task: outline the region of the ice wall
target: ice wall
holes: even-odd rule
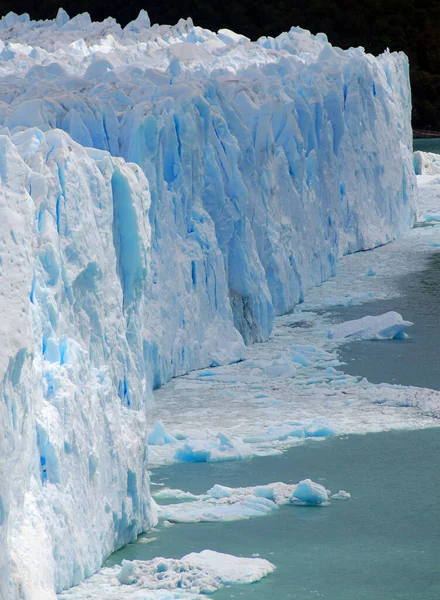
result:
[[[361,48],[344,51],[332,47],[322,33],[315,37],[297,27],[277,38],[263,38],[255,42],[225,29],[216,34],[194,26],[189,18],[173,27],[152,25],[144,12],[123,30],[113,19],[93,24],[87,14],[71,19],[61,10],[55,21],[36,22],[11,14],[0,21],[0,258],[1,355],[0,450],[0,597],[49,600],[55,591],[74,584],[98,568],[105,556],[154,522],[146,472],[145,409],[152,388],[190,369],[240,359],[245,343],[268,339],[274,315],[289,311],[308,289],[333,275],[339,256],[388,242],[411,227],[414,217],[408,65],[404,54],[366,55]]]

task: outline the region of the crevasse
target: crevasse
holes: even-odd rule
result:
[[[241,359],[245,344],[268,339],[274,315],[289,311],[311,287],[332,276],[341,255],[382,245],[408,230],[414,221],[415,176],[412,164],[408,64],[405,55],[387,52],[376,59],[359,48],[343,51],[332,47],[322,33],[315,36],[298,28],[255,42],[225,29],[215,34],[182,20],[175,27],[151,25],[145,12],[123,29],[112,19],[93,24],[86,13],[71,19],[61,10],[54,21],[34,22],[11,13],[0,21],[0,305],[1,309],[0,494],[0,598],[46,600],[95,571],[109,553],[132,539],[156,521],[148,483],[145,409],[153,388],[188,370]]]

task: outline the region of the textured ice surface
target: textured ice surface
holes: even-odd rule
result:
[[[346,500],[351,498],[351,494],[348,492],[344,490],[338,490],[340,491],[333,495],[332,494],[331,499],[340,500]]]
[[[183,20],[173,27],[151,25],[145,12],[123,30],[113,19],[94,24],[86,13],[70,19],[62,10],[54,21],[35,22],[10,14],[0,21],[0,176],[1,320],[0,485],[0,587],[4,597],[46,600],[95,571],[109,553],[155,522],[146,467],[146,408],[153,388],[194,368],[218,366],[244,357],[245,343],[269,338],[274,316],[292,309],[308,289],[333,275],[340,256],[387,242],[409,229],[414,219],[414,172],[412,167],[408,65],[405,55],[385,53],[376,59],[359,48],[343,51],[331,46],[323,34],[313,36],[297,27],[275,38],[263,38],[254,43],[230,31],[210,32]],[[297,420],[307,426],[322,411],[304,400],[305,414],[277,407],[281,392],[315,387],[336,390],[355,380],[333,371],[336,356],[309,349],[291,350],[287,357],[253,356],[261,365],[207,372],[199,430],[186,437],[213,440],[222,456],[246,447],[237,431],[217,426],[217,402],[232,419],[241,394],[251,396],[257,416],[248,435],[266,431],[276,406],[277,422]],[[154,429],[153,441],[165,441],[168,430],[179,440],[150,448],[152,457],[173,455],[189,442],[176,435],[200,397],[184,393],[169,402],[175,420],[157,416],[166,425],[166,433]],[[262,404],[254,386],[264,388],[274,399]],[[174,384],[200,386],[202,375]],[[325,408],[323,418],[333,422],[333,410]]]
[[[413,158],[416,175],[420,176],[425,175],[429,176],[432,175],[440,175],[440,155],[433,153],[418,151],[416,151]]]
[[[429,225],[434,225],[440,222],[440,158],[437,154],[421,152],[414,152],[415,160],[415,168],[418,175],[417,179],[418,183],[418,220],[420,224]]]
[[[97,600],[172,600],[176,599],[195,600],[206,596],[227,585],[254,583],[271,573],[275,567],[267,560],[260,558],[244,558],[207,550],[197,553],[191,553],[179,559],[172,559],[159,557],[149,561],[123,561],[121,567],[105,568],[79,586],[59,595],[60,600],[78,600],[91,597]]]
[[[201,445],[214,443],[219,430],[230,439],[242,439],[254,455],[270,454],[300,443],[312,433],[324,436],[337,434],[437,426],[440,413],[440,395],[437,391],[389,384],[372,384],[362,378],[362,373],[357,377],[344,373],[344,366],[338,359],[338,341],[326,336],[333,325],[322,311],[326,306],[365,302],[367,298],[391,298],[399,294],[396,283],[400,277],[424,270],[440,242],[440,227],[417,227],[410,234],[393,243],[367,253],[359,253],[345,257],[340,263],[336,277],[307,293],[304,303],[291,314],[276,319],[273,335],[267,343],[247,348],[246,360],[233,365],[195,372],[173,381],[155,392],[156,405],[148,410],[149,419],[161,418],[169,430],[191,439],[199,439]],[[188,440],[178,440],[177,444],[166,448],[150,448],[150,465],[176,461],[176,450]],[[275,377],[272,367],[295,365],[295,376]],[[373,264],[376,276],[366,275]]]
[[[204,494],[198,495],[190,494],[181,490],[164,489],[153,495],[158,501],[176,499],[177,503],[168,503],[159,507],[158,514],[160,519],[174,523],[185,523],[223,521],[232,521],[267,515],[282,506],[288,504],[311,505],[328,505],[331,492],[316,482],[307,479],[296,484],[287,484],[279,482],[250,487],[232,488],[217,484]],[[351,497],[347,492],[339,491],[334,498]]]
[[[153,430],[149,433],[147,437],[147,441],[149,445],[162,445],[176,442],[177,440],[174,436],[167,432],[163,424],[159,421],[155,421],[153,425]]]
[[[391,311],[384,314],[376,316],[367,316],[360,319],[349,321],[335,325],[329,330],[328,337],[336,339],[367,340],[402,339],[406,336],[405,332],[413,323],[403,320],[401,314]]]

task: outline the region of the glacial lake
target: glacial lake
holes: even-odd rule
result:
[[[346,364],[341,368],[346,373],[364,376],[373,383],[383,382],[417,386],[440,390],[440,338],[439,334],[440,312],[440,250],[432,254],[427,269],[418,273],[399,278],[396,283],[402,295],[388,300],[373,301],[360,305],[327,311],[335,322],[339,322],[361,318],[367,315],[378,315],[392,310],[400,313],[404,319],[415,323],[408,330],[409,339],[401,340],[361,341],[351,341],[340,347],[338,353],[340,360]]]
[[[153,470],[152,482],[197,493],[203,493],[217,483],[232,487],[258,485],[278,481],[293,483],[309,477],[335,492],[341,489],[349,491],[353,498],[343,501],[333,500],[328,507],[285,506],[268,516],[226,523],[178,524],[149,533],[147,537],[157,537],[156,542],[131,544],[110,557],[106,564],[113,565],[125,559],[150,559],[157,556],[178,558],[188,553],[206,548],[239,556],[259,555],[273,562],[277,568],[274,573],[256,584],[226,588],[215,593],[214,600],[238,598],[248,600],[438,600],[440,595],[440,479],[437,466],[440,459],[440,428],[413,431],[396,431],[329,438],[322,441],[308,441],[280,456],[262,457],[244,461],[220,463],[177,464]],[[434,252],[426,270],[398,281],[402,296],[328,311],[336,322],[394,310],[415,323],[409,330],[410,340],[351,342],[340,348],[339,354],[346,372],[366,376],[372,383],[385,381],[440,389],[440,358],[438,328],[440,297],[440,252]]]
[[[342,488],[353,494],[350,500],[334,500],[328,507],[303,507],[285,506],[269,516],[226,523],[177,524],[147,535],[158,537],[156,542],[129,545],[113,555],[106,564],[117,564],[123,559],[150,559],[156,556],[175,557],[207,548],[240,556],[250,556],[256,553],[278,566],[274,573],[257,584],[227,588],[214,593],[215,600],[238,598],[254,600],[398,600],[438,600],[440,596],[440,479],[436,470],[440,456],[440,428],[416,431],[397,431],[310,441],[279,456],[225,463],[179,464],[161,468],[154,472],[152,480],[195,493],[203,493],[216,483],[231,486],[245,486],[277,481],[293,483],[309,476],[335,492]]]
[[[413,140],[413,150],[416,151],[430,152],[440,154],[440,138],[417,138]]]

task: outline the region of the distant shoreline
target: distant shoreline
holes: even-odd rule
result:
[[[440,131],[423,130],[413,129],[413,138],[440,138]]]

